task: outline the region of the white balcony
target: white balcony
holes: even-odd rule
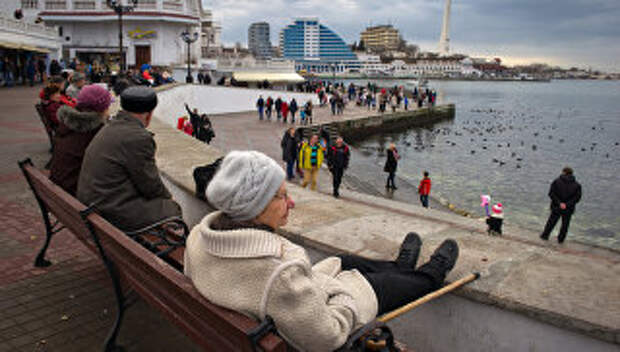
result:
[[[63,10],[67,9],[67,1],[63,0],[46,0],[45,3],[45,10]]]
[[[7,32],[12,32],[18,34],[34,35],[50,39],[56,40],[58,34],[56,29],[41,24],[29,23],[23,21],[15,20],[11,18],[4,17],[0,17],[0,29]]]

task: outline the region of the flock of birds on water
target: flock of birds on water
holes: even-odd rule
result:
[[[470,156],[477,156],[486,151],[492,151],[503,156],[491,157],[492,162],[501,167],[509,163],[519,170],[524,162],[525,147],[535,153],[544,142],[541,140],[556,141],[558,145],[565,143],[565,139],[558,136],[557,130],[560,122],[544,120],[539,117],[522,113],[513,113],[508,116],[503,110],[489,109],[473,109],[469,111],[475,116],[490,115],[490,118],[468,119],[452,125],[443,127],[427,127],[425,137],[415,135],[415,142],[409,142],[410,138],[405,135],[403,144],[419,152],[434,148],[438,136],[444,137],[446,146],[455,147],[462,147],[463,142],[468,147]],[[595,152],[600,143],[588,141],[588,145],[580,147],[580,152]],[[592,131],[603,131],[605,127],[595,125],[590,127]],[[610,159],[610,152],[605,152],[604,157]],[[384,152],[383,147],[378,147],[377,152]],[[562,118],[562,112],[558,112],[558,119]],[[469,137],[469,143],[462,139]],[[615,142],[613,146],[618,147],[619,142]]]

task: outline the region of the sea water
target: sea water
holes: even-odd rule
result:
[[[478,216],[484,216],[484,211],[480,206],[480,194],[491,195],[493,203],[500,202],[504,205],[505,221],[538,232],[542,231],[549,213],[549,186],[565,166],[573,167],[577,181],[582,184],[583,196],[572,219],[568,239],[620,249],[620,145],[620,81],[575,81],[538,82],[431,81],[428,86],[438,91],[438,103],[453,103],[457,106],[454,120],[388,134],[377,135],[355,144],[351,170],[359,178],[380,189],[386,175],[382,171],[385,158],[385,150],[391,141],[395,143],[401,157],[397,173],[401,181],[416,187],[424,170],[429,170],[433,184],[431,196],[444,199]],[[403,85],[398,81],[377,82],[381,86]],[[419,202],[412,192],[405,201]],[[354,84],[366,84],[358,80]]]

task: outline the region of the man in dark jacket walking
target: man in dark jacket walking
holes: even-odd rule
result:
[[[551,198],[551,213],[549,217],[544,230],[540,237],[544,240],[548,240],[550,234],[561,216],[562,222],[558,238],[558,243],[563,243],[567,234],[568,229],[571,217],[575,210],[576,204],[580,201],[582,193],[580,184],[575,179],[572,168],[566,167],[562,170],[562,174],[552,182],[548,196]]]
[[[84,205],[93,205],[102,216],[120,229],[128,233],[139,233],[149,227],[165,223],[172,220],[181,219],[182,214],[180,206],[175,202],[160,177],[155,158],[156,145],[152,133],[147,130],[157,103],[157,97],[153,89],[141,86],[126,88],[121,95],[121,110],[116,117],[98,132],[87,148],[81,170],[78,185],[77,197]]]
[[[277,120],[280,121],[280,120],[282,116],[281,112],[282,106],[282,101],[280,97],[278,97],[275,102],[274,104],[275,106]]]
[[[257,106],[259,116],[259,120],[263,120],[264,112],[265,102],[261,94],[258,99],[256,103],[256,108]]]
[[[290,127],[285,133],[283,137],[281,142],[282,154],[283,161],[285,161],[287,165],[286,171],[287,173],[287,179],[290,180],[294,178],[294,168],[297,157],[298,150],[297,145],[297,141],[295,137],[295,127]]]
[[[296,101],[294,97],[289,104],[289,110],[291,113],[291,123],[294,124],[295,122],[295,115],[298,109],[298,106]]]
[[[339,197],[339,189],[343,175],[344,171],[348,166],[349,161],[350,157],[350,151],[348,146],[344,142],[342,137],[337,137],[335,145],[331,146],[329,150],[328,157],[328,166],[332,174],[333,178],[333,196],[337,198]]]

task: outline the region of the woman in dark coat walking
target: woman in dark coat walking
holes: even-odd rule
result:
[[[387,183],[386,184],[386,188],[396,190],[397,188],[394,183],[395,173],[397,169],[398,160],[400,157],[398,153],[394,143],[391,143],[387,151],[387,157],[386,162],[384,168],[384,172],[388,173]]]

